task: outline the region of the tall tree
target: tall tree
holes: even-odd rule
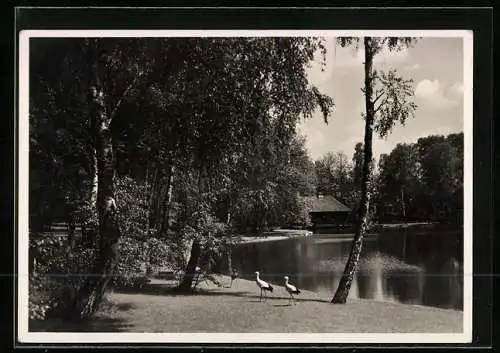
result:
[[[332,153],[334,152],[329,152],[320,159],[315,162],[315,167],[318,183],[318,192],[326,195],[330,195],[334,196],[345,203],[352,188],[352,181],[351,177],[352,171],[352,167],[349,162],[347,156],[342,152]]]
[[[118,243],[121,234],[115,196],[116,145],[113,139],[112,125],[123,101],[127,99],[131,90],[136,88],[137,82],[144,72],[137,62],[126,58],[136,47],[132,41],[118,44],[86,38],[83,44],[88,65],[88,98],[89,112],[97,165],[98,184],[97,205],[99,220],[99,254],[91,275],[87,279],[77,295],[74,304],[73,313],[81,317],[91,316],[97,309],[101,301],[107,286],[115,271],[118,258]],[[118,83],[121,79],[128,83],[119,95],[116,91]],[[113,80],[108,76],[113,74],[122,76]]]
[[[322,42],[312,38],[234,38],[228,39],[197,39],[197,45],[188,60],[192,60],[185,79],[187,108],[190,113],[190,148],[186,151],[190,156],[191,165],[196,171],[200,185],[198,192],[207,196],[214,194],[214,180],[224,179],[222,173],[228,168],[238,171],[242,163],[246,172],[239,180],[245,180],[251,188],[246,188],[251,199],[263,202],[257,217],[265,220],[272,211],[270,205],[275,198],[276,192],[274,181],[262,177],[268,164],[286,155],[286,147],[295,135],[295,126],[301,117],[309,117],[316,108],[320,107],[326,119],[330,113],[333,101],[308,84],[305,68]],[[200,253],[197,249],[208,233],[201,231],[194,237],[191,256],[181,286],[181,290],[190,290],[193,271]]]
[[[289,188],[278,189],[279,168],[287,165],[300,170],[299,164],[288,163],[287,154],[293,159],[293,140],[296,136],[295,126],[301,117],[310,117],[316,108],[321,108],[325,121],[331,112],[333,101],[307,82],[305,67],[322,43],[316,38],[223,38],[111,39],[57,39],[53,48],[44,47],[45,56],[38,59],[34,76],[38,82],[32,113],[44,119],[37,119],[42,130],[48,128],[32,141],[39,165],[48,160],[64,172],[70,168],[60,168],[62,156],[78,154],[74,151],[43,154],[43,146],[81,149],[82,160],[76,165],[86,164],[85,185],[81,189],[91,196],[97,174],[97,197],[88,197],[97,203],[99,230],[99,257],[74,303],[72,311],[82,318],[95,312],[116,266],[120,227],[115,188],[115,176],[126,177],[151,185],[149,203],[151,208],[147,228],[172,228],[168,220],[173,200],[182,201],[175,224],[178,238],[194,240],[182,288],[190,288],[194,270],[206,245],[220,235],[220,228],[215,216],[214,194],[225,195],[231,201],[246,189],[256,201],[275,202],[269,195],[289,195]],[[60,131],[52,126],[53,122],[62,123],[65,119],[76,126]],[[61,139],[69,137],[60,144],[42,142]],[[225,213],[229,214],[235,209],[229,201]],[[76,130],[83,140],[73,144]],[[74,184],[64,187],[70,190],[80,188]],[[44,184],[48,184],[49,178],[38,177]],[[53,58],[57,65],[46,65]],[[44,193],[42,186],[35,191]],[[297,178],[294,185],[303,179]]]
[[[354,275],[357,270],[367,224],[367,217],[370,199],[369,189],[372,172],[372,146],[373,132],[375,131],[381,136],[386,136],[392,129],[396,122],[404,124],[407,119],[413,115],[416,105],[412,102],[413,92],[411,81],[405,80],[398,75],[396,71],[382,72],[377,72],[373,65],[374,57],[385,47],[394,52],[412,44],[413,39],[392,37],[385,38],[363,37],[364,55],[364,85],[363,90],[365,97],[365,112],[364,117],[365,123],[363,171],[362,178],[359,213],[357,220],[356,229],[350,254],[337,290],[331,303],[345,303],[349,292]],[[341,46],[345,46],[353,44],[358,45],[362,38],[343,37],[338,40]]]
[[[36,229],[40,226],[49,225],[54,221],[71,223],[77,210],[84,208],[88,200],[87,190],[93,174],[87,147],[91,144],[89,131],[90,127],[85,110],[86,104],[85,93],[80,90],[80,86],[74,82],[75,76],[80,77],[78,73],[68,71],[68,51],[75,57],[76,49],[66,43],[62,46],[54,39],[38,39],[31,42],[30,62],[30,198],[36,202],[30,202],[30,228]],[[46,65],[49,60],[57,65]]]
[[[355,151],[353,155],[353,182],[356,187],[357,188],[361,189],[362,180],[363,162],[363,144],[362,142],[358,142],[355,146]]]
[[[352,182],[352,189],[350,193],[348,203],[353,210],[358,210],[359,206],[361,191],[362,182],[363,168],[364,150],[362,142],[358,142],[355,146],[355,150],[353,155],[352,162],[353,163],[351,176]],[[375,159],[372,159],[371,171],[375,170],[374,169]],[[374,183],[370,183],[371,191],[374,191],[375,187]],[[372,177],[373,180],[373,174]]]
[[[50,121],[56,121],[56,116],[61,115],[66,122],[80,127],[59,134],[58,140],[61,149],[68,149],[68,146],[79,146],[86,158],[80,165],[85,165],[87,183],[73,188],[88,192],[90,203],[95,200],[97,208],[99,228],[99,255],[93,269],[75,299],[71,313],[81,317],[90,316],[97,308],[108,283],[113,274],[117,259],[117,246],[120,233],[117,214],[114,180],[117,171],[130,172],[127,159],[134,159],[140,162],[140,158],[135,156],[132,149],[124,147],[131,136],[131,130],[126,130],[128,125],[140,126],[137,111],[133,109],[138,102],[140,88],[152,78],[151,69],[156,67],[152,58],[159,54],[166,54],[158,48],[168,48],[165,40],[125,39],[88,39],[72,38],[70,39],[41,39],[35,41],[35,51],[39,56],[33,62],[33,78],[40,85],[45,85],[46,89],[36,90],[33,98],[34,103],[32,112],[40,117],[47,115]],[[56,101],[50,105],[37,97],[42,95],[49,91]],[[93,184],[97,173],[97,199],[94,195]],[[88,137],[79,142],[78,135]],[[57,168],[64,171],[68,168]]]
[[[417,149],[415,145],[411,144],[397,144],[390,154],[384,156],[383,161],[380,165],[380,175],[378,179],[379,183],[380,193],[379,207],[385,211],[384,214],[390,213],[397,214],[400,220],[407,220],[412,218],[415,213],[414,204],[418,197],[420,183],[419,176],[419,170]]]
[[[459,188],[461,179],[457,172],[460,168],[461,158],[455,147],[443,137],[438,138],[432,137],[424,139],[419,139],[418,143],[421,148],[422,181],[425,192],[424,197],[427,202],[426,207],[429,213],[426,217],[441,220],[449,219],[451,215],[451,199],[457,188]],[[430,140],[433,144],[427,144]]]

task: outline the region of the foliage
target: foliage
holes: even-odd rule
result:
[[[413,101],[414,92],[413,89],[413,80],[405,80],[393,69],[388,72],[381,72],[376,74],[375,79],[375,91],[374,104],[378,102],[378,104],[375,108],[375,112],[376,118],[374,128],[380,137],[386,137],[392,130],[397,121],[403,126],[407,120],[414,117],[414,113],[417,106]]]
[[[259,223],[278,224],[293,219],[294,211],[282,219],[275,210],[299,209],[294,188],[310,189],[310,172],[303,168],[308,160],[297,154],[295,127],[300,119],[310,117],[319,107],[326,121],[333,109],[333,100],[308,83],[306,68],[317,50],[324,51],[321,38],[86,38],[42,39],[34,41],[30,61],[31,84],[35,89],[30,110],[32,125],[32,189],[32,219],[50,224],[56,218],[69,219],[76,210],[86,210],[82,221],[95,225],[95,209],[92,187],[95,177],[99,175],[98,209],[102,211],[104,196],[111,196],[118,204],[118,223],[125,238],[120,244],[122,257],[115,286],[129,286],[147,258],[141,244],[161,226],[174,209],[175,222],[162,235],[174,244],[176,254],[185,240],[194,239],[201,241],[205,254],[219,249],[230,214],[258,213]],[[98,99],[88,99],[87,94],[91,87],[98,88]],[[102,101],[98,116],[88,105]],[[52,174],[44,175],[41,171],[51,165]],[[100,241],[101,250],[110,246],[108,241]],[[63,210],[54,212],[50,205],[60,205]],[[95,265],[110,263],[111,255]],[[286,169],[292,175],[288,180],[281,171]],[[244,210],[242,199],[253,203]],[[98,151],[98,164],[94,163],[94,151]],[[100,240],[106,240],[105,227]],[[120,176],[113,186],[114,174]],[[100,271],[110,278],[102,265]],[[104,115],[103,124],[95,124]],[[86,289],[81,293],[97,293]]]
[[[38,201],[30,203],[30,224],[33,229],[39,229],[56,221],[70,221],[74,213],[82,211],[89,196],[88,192],[93,177],[91,151],[90,124],[85,107],[85,95],[80,86],[82,78],[71,65],[68,52],[75,53],[75,46],[60,45],[61,41],[50,39],[33,40],[30,52],[30,129],[30,199]]]
[[[315,192],[316,177],[314,173],[314,165],[307,153],[304,139],[300,136],[291,136],[289,140],[277,140],[273,135],[267,136],[262,136],[263,142],[255,144],[252,150],[245,158],[240,160],[235,169],[236,174],[233,178],[233,185],[240,187],[228,190],[231,198],[231,212],[233,216],[233,226],[239,229],[256,231],[278,226],[286,227],[299,223],[307,223],[302,219],[298,219],[304,211],[300,196],[310,195]],[[277,141],[281,141],[278,145]]]
[[[343,152],[332,153],[334,152],[329,152],[319,159],[315,161],[315,170],[317,177],[317,192],[326,195],[331,195],[347,205],[355,212],[359,207],[362,177],[363,153],[363,143],[360,142],[356,144],[351,164],[348,158]],[[376,194],[376,187],[375,183],[370,183],[370,192]],[[374,212],[373,205],[370,205],[370,213]],[[375,179],[372,175],[374,181]]]
[[[380,155],[378,167],[371,184],[372,195],[370,208],[377,221],[382,223],[387,222],[422,221],[461,222],[461,214],[463,207],[463,133],[454,133],[447,136],[433,135],[419,138],[418,143],[402,144],[397,144],[390,153]],[[339,195],[338,190],[348,190],[346,204],[355,210],[359,201],[361,175],[361,167],[363,155],[363,143],[358,143],[355,148],[352,165],[343,166],[339,165],[340,154],[329,153],[316,162],[316,171],[318,175],[318,190],[331,195]],[[342,173],[347,168],[350,177],[334,178]]]
[[[464,208],[462,199],[463,191],[463,133],[460,137],[453,134],[445,138],[444,136],[431,136],[426,139],[420,139],[417,143],[419,151],[421,170],[421,175],[427,209],[431,211],[431,217],[438,220],[449,219],[460,221],[461,217],[456,212]]]
[[[463,207],[463,146],[463,133],[445,136],[435,135],[420,138],[416,144],[398,144],[389,155],[382,155],[379,163],[380,175],[377,181],[379,188],[377,203],[380,221],[400,220],[421,221],[442,221],[461,222],[461,211]]]
[[[146,238],[148,235],[148,231],[150,231],[148,221],[149,217],[148,210],[149,206],[147,198],[148,185],[139,182],[127,176],[116,179],[116,194],[117,206],[119,210],[119,216],[121,228],[121,231],[124,237],[131,238]]]
[[[221,256],[227,245],[229,240],[228,226],[224,223],[219,221],[212,211],[211,202],[214,196],[207,194],[204,199],[199,199],[197,194],[193,194],[186,203],[180,226],[179,239],[186,241],[200,241],[201,255],[198,263],[200,267],[207,269],[213,268],[217,259]],[[179,254],[176,254],[178,259]]]
[[[116,272],[112,282],[113,287],[120,290],[136,289],[141,288],[147,284],[148,268],[165,266],[170,265],[175,262],[175,252],[166,242],[156,238],[150,237],[145,240],[132,237],[121,237],[119,244],[119,250],[120,254]]]
[[[315,167],[318,183],[318,192],[327,195],[332,195],[344,202],[348,199],[348,194],[353,191],[354,186],[351,177],[352,166],[348,161],[348,157],[342,152],[332,153],[334,152],[329,152],[320,159],[315,162]]]
[[[356,230],[350,254],[341,280],[332,302],[337,303],[345,303],[347,298],[354,275],[356,273],[363,244],[363,238],[366,232],[369,221],[371,192],[370,187],[373,181],[372,164],[373,153],[372,148],[373,132],[376,131],[380,137],[384,137],[391,131],[394,124],[398,122],[404,125],[407,118],[413,116],[416,106],[412,101],[414,93],[411,87],[411,80],[404,80],[393,71],[386,74],[377,72],[373,66],[374,58],[383,48],[387,48],[391,51],[397,51],[412,45],[413,39],[404,37],[400,38],[394,37],[377,38],[373,37],[363,37],[365,56],[364,65],[364,86],[362,90],[365,96],[365,112],[363,116],[365,120],[365,129],[363,159],[362,178],[358,217],[356,221]],[[342,46],[350,45],[359,43],[361,38],[339,38],[338,40]]]
[[[30,250],[35,252],[36,265],[30,277],[29,299],[30,303],[30,318],[44,319],[49,315],[63,315],[74,299],[78,291],[84,283],[86,274],[91,272],[96,253],[95,249],[85,247],[81,245],[77,245],[72,252],[69,252],[63,241],[57,237],[52,235],[48,235],[41,238],[30,237]]]
[[[382,215],[394,213],[397,210],[396,214],[400,215],[403,220],[411,219],[416,216],[415,203],[418,197],[419,179],[419,165],[418,167],[414,146],[406,144],[398,144],[388,156],[383,155],[380,159],[380,175],[378,179],[379,183],[379,198],[378,202],[380,203],[379,212]]]
[[[144,279],[146,272],[146,268],[148,260],[148,255],[144,245],[145,245],[143,241],[128,237],[121,237],[119,244],[119,251],[120,255],[115,274],[112,280],[112,284],[115,288],[120,289],[140,288],[145,284]]]
[[[60,289],[56,281],[49,277],[43,278],[36,274],[30,275],[29,284],[29,319],[34,320],[43,320],[47,318],[49,312],[55,309],[58,305],[59,300],[57,299]]]

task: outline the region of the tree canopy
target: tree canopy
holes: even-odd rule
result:
[[[306,68],[316,52],[323,49],[322,40],[317,38],[236,38],[53,38],[32,40],[30,56],[30,120],[31,206],[31,226],[49,224],[56,220],[75,223],[75,214],[80,213],[87,219],[98,215],[99,237],[93,240],[93,245],[99,248],[99,255],[88,281],[76,297],[82,304],[78,310],[86,315],[92,312],[116,266],[118,254],[115,250],[121,234],[126,238],[142,239],[154,236],[177,245],[189,240],[195,242],[186,268],[187,282],[199,258],[219,247],[229,228],[277,226],[291,221],[302,212],[298,192],[310,193],[313,178],[303,139],[297,134],[296,126],[300,119],[311,117],[315,109],[320,109],[326,121],[333,110],[333,100],[308,83]],[[51,166],[50,173],[43,172],[47,166]]]

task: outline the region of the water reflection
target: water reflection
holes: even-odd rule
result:
[[[381,301],[398,302],[410,304],[420,304],[447,308],[462,309],[462,300],[463,284],[460,263],[453,257],[439,259],[417,249],[416,242],[405,240],[404,254],[393,249],[387,249],[377,235],[366,239],[361,257],[359,271],[353,282],[349,296],[353,298],[366,298]],[[244,244],[237,246],[233,252],[233,266],[237,267],[243,276],[253,280],[254,270],[260,270],[266,280],[281,286],[284,275],[288,275],[291,282],[305,289],[333,293],[338,286],[351,246],[351,239],[340,239],[334,236],[321,235],[306,238]]]

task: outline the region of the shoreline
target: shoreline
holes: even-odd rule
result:
[[[246,243],[276,241],[290,239],[304,238],[309,237],[330,239],[351,239],[355,236],[355,231],[349,232],[338,232],[313,233],[312,231],[303,229],[276,229],[276,230],[264,233],[267,235],[260,235],[256,236],[240,234],[233,236],[237,243]],[[437,223],[427,222],[412,222],[406,223],[383,224],[375,225],[366,233],[365,237],[371,237],[385,234],[389,235],[396,231],[415,232],[409,234],[420,235],[420,232],[439,230],[446,232],[460,231],[460,227],[452,227],[452,229],[445,225]],[[332,227],[333,231],[336,228]]]

